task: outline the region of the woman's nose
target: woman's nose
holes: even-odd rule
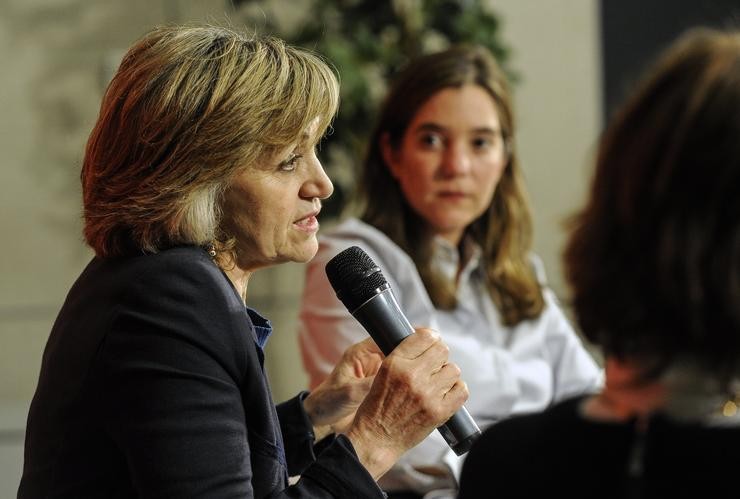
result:
[[[303,185],[302,192],[302,197],[326,199],[333,193],[333,185],[318,158],[315,158],[310,168],[310,176]]]
[[[442,159],[442,171],[445,176],[454,176],[466,174],[470,171],[472,159],[469,151],[462,145],[453,143],[446,148]]]

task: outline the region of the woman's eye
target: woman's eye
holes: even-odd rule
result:
[[[473,139],[472,144],[474,148],[478,150],[490,148],[493,144],[493,139],[486,137],[480,137]]]
[[[280,170],[285,171],[292,171],[296,169],[298,162],[302,156],[302,155],[294,153],[288,158],[280,163],[279,166]]]
[[[439,147],[443,143],[442,139],[439,135],[435,134],[424,134],[419,136],[419,143],[423,146],[428,148],[432,148]]]

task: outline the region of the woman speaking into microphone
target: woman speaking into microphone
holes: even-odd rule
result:
[[[263,369],[263,349],[271,332],[270,322],[248,307],[248,283],[255,270],[289,261],[306,262],[317,252],[317,214],[333,188],[314,151],[336,112],[338,100],[337,80],[331,70],[320,58],[272,39],[246,36],[224,28],[191,26],[156,28],[130,47],[105,94],[98,119],[89,138],[81,174],[84,206],[84,238],[96,254],[70,291],[49,337],[28,421],[23,475],[18,495],[22,499],[56,497],[223,498],[227,497],[384,498],[375,481],[403,454],[459,410],[468,392],[437,333],[422,328],[385,358],[370,339],[350,347],[323,384],[275,407]],[[301,477],[289,486],[289,475]]]

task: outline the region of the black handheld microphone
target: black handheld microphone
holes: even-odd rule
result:
[[[386,356],[405,338],[415,331],[399,307],[390,287],[380,269],[368,255],[359,247],[353,246],[336,255],[326,264],[326,274],[338,297],[356,319],[361,323]],[[480,435],[481,431],[466,409],[462,407],[443,425],[438,429],[448,444],[458,456],[467,452],[476,438]]]

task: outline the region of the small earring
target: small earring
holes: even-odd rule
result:
[[[213,243],[209,243],[206,249],[208,253],[211,258],[215,258],[216,256],[216,251],[215,246]]]

